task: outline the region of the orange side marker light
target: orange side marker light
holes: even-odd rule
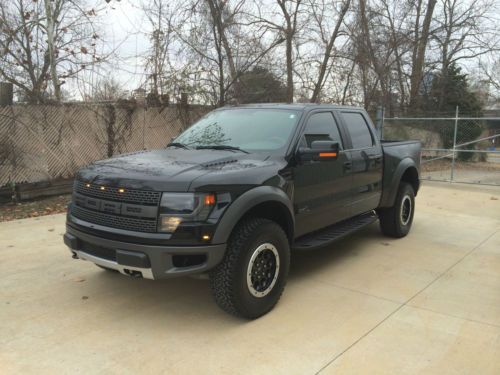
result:
[[[336,157],[337,155],[337,153],[333,152],[323,152],[325,153],[320,153],[319,156],[322,157]]]
[[[209,194],[205,196],[204,201],[205,205],[214,205],[215,203],[215,195],[213,194]]]

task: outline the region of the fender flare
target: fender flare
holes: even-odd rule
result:
[[[289,198],[284,191],[278,188],[270,186],[260,186],[248,190],[231,203],[222,216],[217,227],[212,240],[213,244],[226,243],[232,231],[241,218],[250,210],[260,204],[266,202],[276,202],[281,204],[287,209],[289,216],[287,219],[291,225],[291,229],[293,232],[294,224],[293,205]]]
[[[397,194],[400,182],[403,175],[408,169],[412,167],[416,169],[418,174],[418,169],[416,164],[413,159],[408,157],[402,160],[398,165],[394,173],[390,182],[384,186],[385,190],[380,203],[379,207],[393,207]]]

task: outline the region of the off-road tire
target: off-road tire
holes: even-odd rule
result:
[[[399,186],[398,191],[394,205],[389,208],[378,209],[378,213],[380,224],[380,228],[383,234],[395,238],[401,238],[405,236],[409,233],[413,220],[415,209],[415,194],[412,186],[405,182],[401,182]],[[409,204],[410,213],[406,215],[403,214],[402,207],[404,204],[407,208]]]
[[[277,303],[285,286],[289,269],[290,259],[290,251],[288,239],[282,228],[276,223],[270,220],[261,218],[249,218],[238,224],[229,238],[226,252],[223,261],[210,272],[210,285],[216,302],[220,308],[230,314],[248,319],[255,319],[269,312]],[[247,276],[254,251],[264,244],[272,244],[279,255],[279,266],[275,273],[277,278],[273,286],[269,287],[268,295],[258,297],[253,295],[248,284]]]

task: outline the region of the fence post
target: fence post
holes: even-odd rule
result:
[[[456,106],[455,118],[454,129],[453,148],[452,161],[451,170],[450,183],[453,182],[454,178],[454,172],[456,155],[456,151],[457,133],[458,124],[459,108],[460,107]]]
[[[383,132],[384,120],[385,112],[384,107],[380,106],[378,108],[377,106],[376,119],[376,127],[380,141],[383,137]]]

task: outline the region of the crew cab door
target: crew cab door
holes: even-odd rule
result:
[[[380,201],[382,190],[383,158],[383,151],[374,129],[366,115],[363,111],[340,110],[340,115],[350,143],[350,152],[352,160],[352,202],[351,215],[353,216],[367,212],[378,207]]]
[[[344,150],[343,141],[338,125],[331,111],[316,111],[309,114],[299,140],[297,150],[301,147],[311,147],[313,141],[333,141],[339,143],[339,149],[336,160],[322,160],[300,161],[298,157],[294,169],[294,205],[296,217],[296,232],[297,236],[325,227],[342,220],[350,216],[349,206],[351,198],[350,191],[351,187],[350,166],[350,153]]]

